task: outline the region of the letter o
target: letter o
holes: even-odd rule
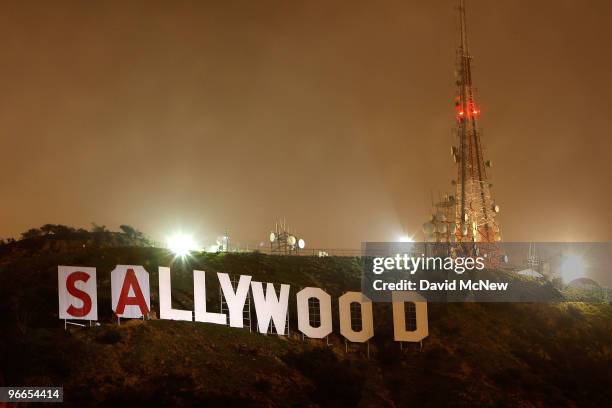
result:
[[[311,338],[324,338],[332,332],[331,296],[320,288],[306,287],[296,294],[297,301],[298,329],[307,336]],[[319,300],[320,310],[320,327],[315,327],[311,326],[309,316],[309,308],[308,301],[311,297]]]
[[[372,301],[360,292],[347,292],[339,298],[340,332],[346,339],[352,342],[362,343],[367,341],[374,336]],[[351,309],[350,305],[354,302],[359,303],[361,307],[361,314],[362,330],[358,332],[352,329],[351,320]]]

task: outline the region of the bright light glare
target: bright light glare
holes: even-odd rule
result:
[[[221,245],[217,244],[214,244],[207,247],[206,251],[210,253],[214,253],[219,252]]]
[[[566,254],[563,258],[560,268],[561,279],[562,278],[564,282],[568,283],[575,279],[579,278],[584,277],[586,268],[586,264],[584,260],[580,255],[574,254]]]
[[[413,237],[405,235],[399,237],[399,242],[413,242]]]
[[[190,251],[197,250],[197,246],[192,236],[181,233],[177,233],[167,238],[167,245],[170,250],[176,255],[182,257],[188,255]]]

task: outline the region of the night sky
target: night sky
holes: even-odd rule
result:
[[[452,139],[455,48],[458,40],[455,1],[329,1],[101,2],[2,1],[0,10],[0,237],[9,237],[49,222],[89,228],[91,221],[114,229],[126,222],[160,241],[177,229],[194,233],[200,242],[207,243],[228,229],[234,242],[254,244],[265,240],[276,219],[284,217],[312,248],[358,248],[362,240],[395,240],[402,233],[422,238],[421,225],[428,219],[432,198],[451,191],[450,180],[456,176],[450,153]],[[466,7],[486,155],[493,163],[494,194],[501,208],[502,233],[505,241],[612,241],[612,72],[612,1],[509,0],[503,1],[470,0]]]

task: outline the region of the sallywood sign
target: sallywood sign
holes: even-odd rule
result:
[[[249,289],[253,297],[259,333],[267,333],[272,321],[277,333],[282,335],[286,330],[290,285],[281,284],[279,297],[272,283],[264,283],[251,280],[251,276],[241,274],[235,290],[228,274],[217,273],[223,296],[228,307],[228,314],[207,311],[205,272],[193,270],[194,310],[172,309],[170,268],[159,266],[159,317],[163,319],[209,323],[227,325],[238,328],[243,328],[243,312]],[[97,299],[96,269],[92,267],[68,266],[58,266],[59,319],[98,320]],[[141,318],[149,315],[151,309],[149,275],[142,265],[118,265],[111,273],[111,288],[112,310],[119,318]],[[296,293],[298,330],[310,338],[324,338],[332,332],[332,304],[330,295],[320,288],[308,287]],[[418,342],[428,336],[427,303],[418,294],[410,292],[394,292],[393,299],[394,340],[406,342]],[[340,333],[350,342],[367,342],[374,334],[372,301],[359,292],[347,292],[338,298]],[[406,330],[405,302],[414,302],[416,314],[416,330]],[[309,318],[309,299],[318,299],[320,322],[317,326],[312,325]],[[354,302],[360,305],[361,331],[355,331],[351,324],[351,306]]]

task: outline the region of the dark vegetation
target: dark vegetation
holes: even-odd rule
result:
[[[59,224],[46,224],[38,228],[32,228],[22,233],[20,242],[12,238],[0,239],[0,247],[5,247],[19,242],[22,244],[31,244],[41,237],[45,240],[54,238],[64,240],[72,238],[73,239],[92,237],[99,237],[98,241],[101,243],[106,242],[113,242],[109,238],[115,235],[124,238],[124,242],[132,244],[132,246],[151,246],[152,242],[141,232],[129,225],[120,225],[120,232],[113,232],[108,230],[105,225],[100,225],[92,223],[91,229],[76,228]]]
[[[125,404],[173,406],[442,406],[607,406],[612,396],[612,306],[608,303],[500,304],[428,304],[430,336],[420,344],[405,344],[402,351],[393,338],[391,309],[386,303],[374,306],[375,336],[370,343],[370,359],[364,345],[350,345],[347,353],[337,325],[337,297],[347,290],[359,290],[360,264],[356,257],[284,257],[259,254],[197,254],[183,263],[164,250],[143,246],[115,246],[117,238],[107,231],[71,232],[35,236],[1,247],[0,261],[0,385],[64,385],[66,402],[74,406],[94,405],[121,406]],[[131,320],[117,326],[111,313],[110,272],[118,264],[141,264],[149,271],[153,310],[158,310],[157,287],[157,266],[172,266],[173,307],[192,309],[192,269],[199,269],[207,272],[207,301],[210,310],[219,311],[219,292],[214,273],[247,274],[259,281],[291,284],[290,310],[291,336],[282,338],[209,324],[155,320]],[[57,265],[97,266],[100,327],[72,328],[65,332],[57,310]],[[296,331],[295,293],[303,286],[321,286],[333,296],[334,329],[329,346],[323,341],[303,339]],[[76,233],[85,236],[85,245],[48,244],[64,236],[69,242]]]
[[[0,239],[0,257],[20,256],[51,252],[55,253],[81,250],[87,248],[118,247],[152,247],[154,243],[141,232],[129,225],[120,225],[120,231],[110,231],[103,224],[102,226],[92,223],[91,229],[75,228],[58,224],[46,224],[38,228],[32,228],[22,233],[20,241],[13,238]]]

